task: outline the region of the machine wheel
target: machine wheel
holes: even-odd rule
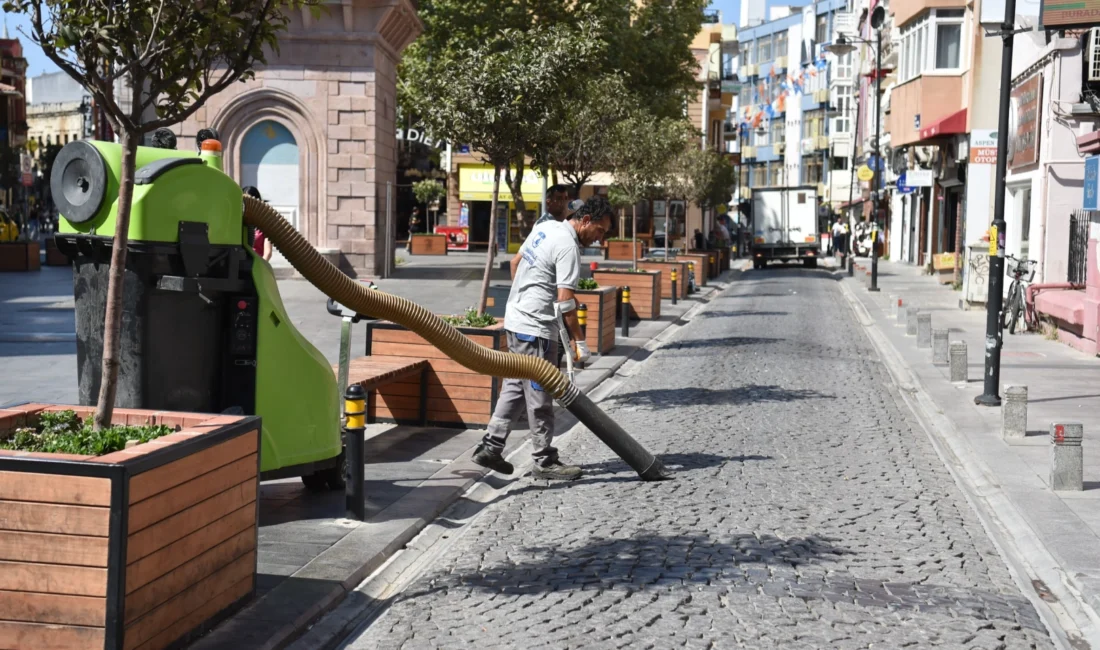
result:
[[[346,486],[347,472],[347,459],[346,452],[342,452],[337,466],[320,471],[318,475],[324,477],[327,485],[330,490],[344,490]]]
[[[755,260],[753,262],[753,268],[757,270],[764,268],[765,263],[761,261]]]
[[[319,470],[311,474],[301,476],[301,480],[308,490],[315,492],[322,492],[328,490],[343,490],[346,485],[347,459],[346,453],[342,452],[336,466]]]
[[[807,268],[817,268],[817,258],[803,258],[803,265]]]
[[[302,475],[301,479],[306,488],[312,492],[320,492],[325,491],[328,487],[327,481],[323,471],[307,475]]]

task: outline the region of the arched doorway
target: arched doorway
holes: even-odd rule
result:
[[[245,186],[254,185],[265,200],[297,229],[301,231],[299,215],[299,147],[294,137],[286,127],[274,120],[264,120],[255,124],[246,132],[241,145],[240,185]],[[273,256],[273,261],[284,262],[277,250]]]

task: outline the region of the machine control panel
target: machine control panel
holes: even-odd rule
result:
[[[257,324],[257,297],[240,297],[230,302],[230,307],[232,311],[230,318],[230,336],[229,349],[230,355],[237,357],[254,357],[256,352]]]

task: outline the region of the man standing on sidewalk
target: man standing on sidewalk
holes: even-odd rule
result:
[[[509,350],[515,353],[536,356],[554,363],[557,357],[558,323],[557,312],[561,312],[573,341],[575,361],[584,362],[590,355],[581,333],[576,313],[575,289],[580,276],[580,249],[603,239],[611,226],[612,210],[606,198],[595,196],[587,200],[571,220],[564,222],[549,220],[535,226],[521,248],[519,263],[507,305],[504,324]],[[574,480],[582,475],[579,467],[565,465],[559,460],[557,450],[551,445],[554,427],[553,399],[539,384],[528,380],[505,379],[486,433],[473,458],[475,463],[503,474],[511,474],[515,469],[502,455],[512,422],[526,403],[535,464],[533,476],[544,479]]]

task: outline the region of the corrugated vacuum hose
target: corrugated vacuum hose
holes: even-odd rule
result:
[[[476,344],[426,309],[406,299],[380,291],[368,289],[345,274],[325,259],[276,211],[264,202],[244,195],[244,218],[246,225],[260,229],[264,234],[302,276],[335,301],[363,314],[397,323],[416,333],[460,364],[479,373],[491,376],[531,380],[538,383],[626,462],[645,480],[662,480],[670,477],[661,462],[632,438],[551,364],[541,358],[498,351]]]

